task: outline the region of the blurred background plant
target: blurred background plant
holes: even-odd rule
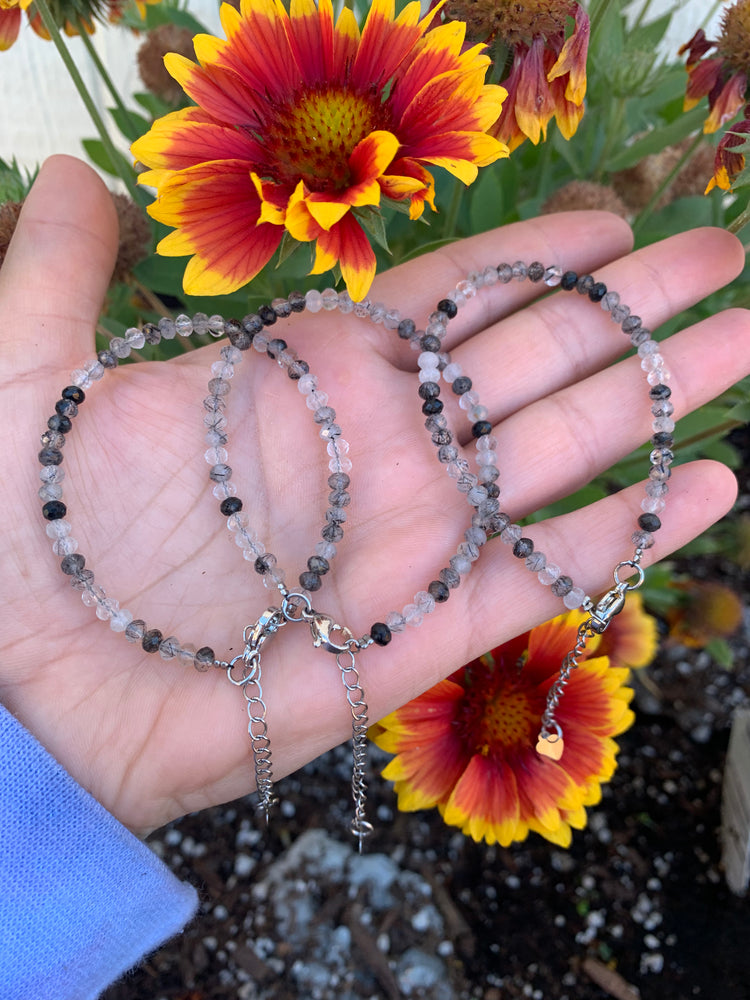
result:
[[[414,221],[395,203],[382,204],[387,247],[375,246],[379,271],[457,239],[543,213],[580,208],[601,208],[618,213],[632,224],[639,247],[700,224],[726,227],[750,242],[750,170],[746,166],[750,64],[750,0],[702,5],[694,19],[684,4],[631,0],[532,0],[522,5],[501,0],[448,0],[438,18],[464,18],[470,42],[486,42],[492,60],[486,82],[503,84],[510,94],[492,132],[509,145],[512,155],[483,168],[470,186],[443,171],[435,170],[437,211]],[[193,57],[192,36],[205,30],[189,0],[152,0],[148,3],[85,0],[0,0],[0,49],[0,67],[21,46],[49,45],[23,26],[52,38],[91,116],[96,134],[83,140],[83,153],[111,182],[121,222],[120,254],[98,330],[102,343],[130,327],[168,314],[204,312],[242,315],[277,294],[277,289],[327,287],[331,274],[309,276],[310,258],[302,252],[271,262],[244,288],[219,298],[186,295],[182,282],[186,258],[158,257],[153,248],[170,230],[144,212],[153,195],[141,187],[127,147],[148,132],[155,120],[190,103],[162,63],[166,51]],[[672,571],[693,555],[733,562],[745,571],[750,563],[750,514],[725,521],[679,554],[675,563],[651,576],[645,596],[647,606],[661,617],[674,641],[707,647],[726,666],[732,662],[726,638],[740,622],[736,597],[726,587],[691,584]],[[679,421],[679,461],[712,456],[739,470],[749,449],[745,426],[750,419],[750,382],[746,380],[703,409]],[[35,168],[17,164],[11,148],[0,162],[0,263]],[[92,40],[93,31],[137,35],[138,86],[121,93]],[[647,444],[575,495],[536,514],[532,520],[569,510],[619,489],[641,475]],[[661,327],[658,339],[723,308],[750,305],[750,274],[747,270],[734,283]],[[140,352],[147,357],[185,350],[178,339]],[[73,57],[67,35],[79,34],[82,50]],[[369,6],[357,0],[352,7],[361,25]]]

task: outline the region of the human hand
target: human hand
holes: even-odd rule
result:
[[[67,584],[45,534],[37,493],[39,436],[72,369],[94,355],[93,331],[113,263],[117,237],[110,197],[90,169],[69,157],[47,161],[26,203],[0,278],[0,424],[4,462],[0,658],[0,698],[84,787],[125,824],[142,833],[182,814],[250,792],[253,776],[244,700],[219,669],[202,674],[143,652],[99,621]],[[201,403],[220,345],[213,344],[172,361],[122,366],[91,390],[65,446],[65,499],[80,549],[108,594],[152,626],[229,659],[243,649],[242,630],[280,597],[268,591],[232,542],[209,486]],[[351,446],[353,495],[344,540],[314,604],[360,636],[392,609],[400,609],[446,565],[470,520],[471,509],[436,460],[416,393],[416,357],[396,334],[370,322],[327,312],[284,320],[274,327],[317,374]],[[650,412],[637,358],[613,364],[630,344],[605,313],[577,295],[558,293],[536,302],[542,287],[516,282],[482,291],[451,323],[446,344],[475,384],[496,428],[502,508],[518,519],[581,486],[651,435]],[[742,247],[718,229],[686,233],[631,255],[628,227],[602,212],[550,216],[474,237],[379,276],[370,296],[423,323],[437,301],[471,270],[504,260],[535,259],[595,273],[653,328],[733,278],[743,266]],[[318,540],[326,504],[327,459],[305,401],[274,364],[250,350],[233,381],[228,404],[230,465],[250,520],[293,584]],[[475,656],[561,611],[561,605],[498,540],[490,540],[461,586],[418,627],[396,635],[386,648],[370,648],[357,659],[373,722]],[[276,778],[350,736],[351,719],[333,656],[312,648],[308,629],[288,626],[263,649],[263,684]],[[609,587],[613,566],[628,556],[643,487],[636,486],[575,513],[536,525],[528,534],[591,595]],[[677,417],[708,401],[750,370],[750,319],[735,309],[674,335],[665,346]],[[723,516],[735,497],[734,478],[722,465],[703,462],[675,468],[661,530],[643,562],[663,557]],[[449,416],[469,456],[468,423]]]

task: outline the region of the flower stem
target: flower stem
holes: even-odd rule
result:
[[[80,37],[99,75],[110,94],[121,116],[130,128],[133,138],[138,136],[138,127],[124,103],[96,49],[88,33],[80,16],[76,20]]]
[[[633,24],[633,29],[640,27],[643,23],[651,5],[651,0],[644,0],[643,5],[638,14]]]
[[[446,214],[443,226],[443,235],[454,239],[458,235],[457,230],[459,215],[463,199],[465,188],[462,182],[454,178],[452,196]]]
[[[140,204],[140,195],[131,176],[121,169],[121,158],[118,154],[107,131],[105,124],[87,88],[73,59],[62,38],[58,27],[45,0],[35,0],[35,6],[84,104],[98,133],[104,149],[132,198]]]
[[[704,140],[703,132],[698,132],[690,145],[685,151],[674,166],[661,183],[651,197],[649,201],[633,223],[633,233],[638,233],[651,215],[658,203],[671,186],[676,177],[695,154]]]
[[[746,225],[750,224],[750,202],[749,200],[743,211],[727,226],[729,232],[736,234],[742,230]]]

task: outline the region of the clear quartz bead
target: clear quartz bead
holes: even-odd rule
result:
[[[129,610],[120,608],[114,611],[109,620],[110,628],[115,632],[124,632],[133,619],[133,615]]]
[[[48,537],[52,539],[65,537],[69,535],[72,529],[70,523],[64,519],[60,519],[50,522],[48,522],[45,530]]]
[[[119,337],[115,337],[111,339],[109,346],[109,350],[119,359],[127,358],[131,354],[131,349],[124,339]]]
[[[675,422],[670,416],[659,416],[654,419],[652,425],[654,432],[659,433],[665,432],[670,434],[675,428]]]
[[[649,385],[654,386],[662,384],[665,384],[671,380],[670,374],[664,367],[659,367],[647,373],[647,381]]]
[[[141,329],[137,328],[130,328],[126,330],[124,337],[125,341],[132,350],[141,350],[145,345],[145,335]]]
[[[482,280],[484,285],[488,287],[494,285],[498,280],[497,268],[488,265],[482,272]]]
[[[640,506],[644,512],[658,514],[662,512],[666,505],[665,501],[660,498],[646,496],[641,502]]]
[[[354,304],[348,292],[349,291],[341,291],[339,295],[338,309],[341,314],[346,315],[351,314],[354,308]]]
[[[434,598],[428,591],[418,591],[414,597],[414,602],[417,606],[424,614],[428,614],[434,611],[436,603]]]
[[[87,372],[84,369],[80,368],[72,371],[70,376],[72,384],[76,385],[82,389],[89,389],[91,382],[91,380]]]
[[[95,583],[81,591],[81,599],[84,605],[88,607],[94,607],[97,603],[105,598],[106,594],[103,588]]]
[[[541,551],[533,551],[525,560],[525,567],[532,572],[539,573],[546,567],[546,557]]]
[[[175,325],[176,333],[181,337],[188,337],[192,335],[193,331],[193,324],[191,318],[184,314],[180,314],[175,319]]]
[[[209,335],[218,338],[223,336],[225,328],[224,324],[224,320],[222,316],[218,314],[212,314],[207,321],[207,331]],[[194,332],[199,332],[194,325]]]
[[[112,615],[119,610],[119,602],[111,598],[105,598],[96,605],[96,617],[103,621],[107,621],[111,619]]]
[[[386,312],[383,323],[386,329],[393,330],[397,329],[401,321],[401,315],[398,309],[391,309]]]
[[[333,559],[336,554],[336,547],[335,543],[324,540],[320,540],[315,547],[315,554],[329,561]]]
[[[313,313],[319,312],[322,308],[322,296],[319,290],[312,289],[305,293],[306,306],[307,310]]]
[[[545,285],[549,287],[555,287],[560,284],[560,282],[562,275],[562,268],[558,265],[551,265],[545,269],[543,280]]]
[[[574,586],[563,598],[563,603],[566,608],[570,610],[574,610],[580,607],[587,596],[582,588]]]
[[[371,306],[369,299],[367,298],[354,303],[354,315],[359,318],[368,318]]]
[[[254,335],[252,346],[255,351],[260,354],[266,353],[269,341],[269,338],[264,334],[259,332]]]
[[[222,447],[211,447],[204,452],[204,459],[210,466],[225,465],[228,458],[228,453],[226,449]]]
[[[462,394],[459,398],[459,407],[466,411],[477,405],[479,402],[479,398],[478,393],[472,389]]]
[[[519,525],[511,523],[506,528],[501,531],[500,535],[501,541],[509,545],[514,545],[523,535],[522,529]]]
[[[61,484],[65,477],[65,472],[61,466],[45,466],[40,469],[39,477],[42,482],[47,483],[52,483]]]
[[[62,538],[56,539],[53,544],[52,550],[55,555],[63,556],[72,554],[76,552],[78,548],[78,541],[69,535]]]
[[[632,534],[631,539],[632,543],[638,548],[645,550],[653,546],[654,542],[653,534],[644,530],[638,530]]]
[[[647,496],[656,498],[666,496],[669,490],[669,487],[667,483],[659,478],[653,477],[645,484],[645,492]]]
[[[437,369],[439,360],[436,353],[429,351],[424,351],[417,357],[417,364],[420,369],[429,370]]]
[[[420,370],[418,378],[420,383],[426,383],[428,382],[439,383],[440,379],[440,370],[436,367],[431,369],[424,369]]]
[[[469,410],[467,414],[470,421],[474,422],[486,420],[489,414],[488,409],[484,406],[480,405],[476,405]]]
[[[621,303],[611,310],[611,318],[616,324],[620,325],[630,314],[630,307]]]
[[[53,500],[57,500],[61,498],[63,494],[62,486],[56,483],[45,483],[38,489],[38,497],[44,501]]]
[[[159,320],[158,327],[162,339],[169,340],[174,339],[176,332],[175,323],[173,319],[169,317],[163,317]]]
[[[446,383],[450,384],[463,374],[463,370],[460,364],[452,362],[446,366],[443,371],[443,377]]]
[[[212,488],[212,493],[215,498],[220,501],[230,496],[234,496],[238,493],[235,484],[230,481],[218,483]]]
[[[457,573],[461,575],[466,575],[471,571],[472,563],[470,559],[464,555],[456,553],[450,560],[450,567]]]
[[[385,623],[392,633],[403,632],[406,626],[406,621],[403,614],[399,612],[393,611],[386,616]]]
[[[310,373],[305,373],[297,382],[298,391],[304,395],[308,395],[316,390],[318,385],[318,380],[317,376]]]
[[[329,462],[328,467],[331,473],[343,472],[347,473],[351,471],[353,466],[351,460],[347,457],[334,457]]]
[[[312,410],[317,410],[328,405],[328,394],[322,391],[315,389],[307,394],[306,401],[307,407]]]
[[[648,339],[638,345],[637,353],[640,358],[659,353],[660,343],[652,339]]]
[[[455,290],[467,300],[476,296],[477,290],[476,284],[467,278],[457,283]]]
[[[559,566],[548,562],[543,569],[538,572],[537,577],[540,583],[546,586],[550,586],[561,574],[561,570]]]
[[[162,659],[167,660],[175,658],[180,647],[179,641],[176,636],[170,636],[162,640],[159,646],[159,654]]]
[[[383,321],[386,313],[386,306],[381,302],[377,302],[372,305],[370,312],[370,321],[379,326]]]
[[[235,372],[234,365],[223,360],[214,362],[211,366],[212,375],[216,378],[222,380],[228,380],[232,378]]]
[[[422,624],[424,616],[424,612],[418,607],[416,603],[410,603],[405,605],[402,612],[406,624],[413,627],[417,627]]]
[[[674,412],[674,406],[669,399],[656,401],[652,406],[651,411],[652,415],[657,416],[671,416]]]
[[[195,645],[188,643],[182,643],[177,652],[177,658],[179,659],[180,663],[189,666],[195,667],[195,655],[197,651]]]
[[[237,348],[230,344],[224,344],[221,349],[220,356],[227,365],[237,365],[242,359],[242,352]]]
[[[337,308],[339,297],[338,293],[332,288],[326,288],[321,294],[321,301],[323,309],[327,311],[331,311]]]

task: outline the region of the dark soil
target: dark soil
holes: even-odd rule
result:
[[[732,710],[750,702],[748,627],[735,641],[736,663],[732,672],[717,667],[706,654],[669,649],[648,672],[648,688],[638,684],[636,725],[620,739],[619,768],[584,831],[576,834],[570,851],[563,851],[532,835],[526,843],[505,849],[476,844],[444,825],[436,812],[398,814],[390,785],[373,776],[368,813],[378,821],[361,859],[354,854],[346,830],[350,810],[348,751],[338,748],[279,785],[283,803],[266,831],[247,799],[187,817],[151,837],[151,845],[180,876],[200,889],[202,911],[188,929],[105,994],[107,1000],[238,998],[253,1000],[335,1000],[412,997],[433,1000],[591,1000],[636,998],[750,1000],[750,901],[731,894],[723,879],[719,833],[722,774]],[[386,758],[375,749],[376,767]]]

